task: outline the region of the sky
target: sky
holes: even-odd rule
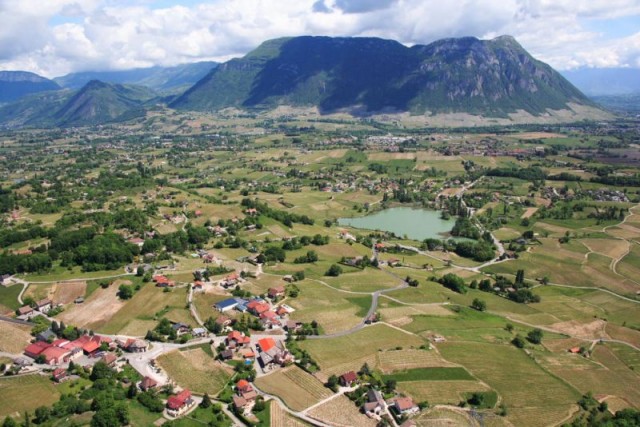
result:
[[[223,61],[243,55],[265,40],[286,36],[310,35],[379,37],[396,40],[406,45],[425,44],[443,38],[467,36],[489,39],[505,34],[512,35],[534,56],[560,70],[580,68],[632,67],[640,69],[640,0],[127,0],[0,0],[0,70],[26,70],[48,77],[60,76],[71,72],[131,69],[157,65],[168,66],[205,60]]]

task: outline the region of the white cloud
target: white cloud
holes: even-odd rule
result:
[[[444,37],[473,36],[487,38],[509,33],[537,57],[560,69],[582,66],[640,66],[640,35],[617,38],[585,28],[584,21],[590,19],[607,20],[640,15],[640,0],[592,0],[588,2],[571,0],[459,0],[454,2],[432,0],[215,0],[188,7],[178,5],[154,9],[152,0],[0,0],[0,69],[24,69],[51,76],[73,71],[97,69],[120,69],[206,60],[223,60],[244,54],[266,39],[294,35],[371,36],[395,39],[406,44],[425,44]]]

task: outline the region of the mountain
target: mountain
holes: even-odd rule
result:
[[[268,109],[281,105],[304,106],[317,106],[321,112],[346,111],[367,113],[385,111],[389,112],[434,113],[463,112],[489,116],[504,116],[519,109],[533,114],[543,114],[549,109],[557,110],[566,109],[569,103],[594,106],[584,95],[551,67],[533,58],[509,35],[486,41],[470,37],[440,40],[428,45],[417,45],[410,48],[394,41],[375,38],[339,38],[303,36],[270,40],[240,59],[234,59],[218,66],[170,105],[175,108],[190,110],[214,110],[230,107]]]
[[[39,92],[57,90],[62,89],[59,85],[53,81],[45,78],[33,73],[21,71],[0,71],[0,103],[11,102],[21,98],[26,95]]]
[[[158,92],[173,93],[181,93],[198,81],[217,66],[217,62],[199,62],[188,64],[184,64],[172,67],[162,67],[158,66],[147,68],[119,71],[94,71],[73,73],[53,79],[64,88],[78,89],[85,85],[92,80],[99,80],[107,83],[130,84],[146,86]]]
[[[64,127],[94,125],[129,119],[145,114],[145,103],[158,99],[156,93],[146,87],[129,85],[111,84],[93,80],[88,83],[78,91],[66,90],[36,94],[25,97],[16,102],[0,107],[0,122],[8,127],[39,126],[47,127],[54,126]]]
[[[617,95],[640,94],[640,69],[636,68],[582,68],[574,70],[564,71],[563,75],[573,84],[586,94],[590,96],[611,95]]]
[[[56,112],[53,117],[58,126],[79,126],[105,123],[117,119],[124,114],[133,110],[141,110],[145,102],[158,96],[152,91],[146,87],[104,83],[96,80],[92,80],[70,98],[61,109]]]

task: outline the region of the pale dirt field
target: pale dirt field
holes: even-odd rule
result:
[[[534,139],[557,138],[561,138],[565,135],[555,133],[545,132],[526,132],[519,134],[514,134],[513,137],[517,137],[518,139],[529,140]]]
[[[375,161],[396,160],[411,160],[416,158],[416,153],[401,153],[379,152],[372,152],[367,157],[369,161]]]
[[[615,237],[619,237],[629,239],[636,238],[640,237],[640,228],[635,227],[629,224],[623,223],[625,224],[620,224],[615,227],[608,228],[606,232],[611,235]]]
[[[530,208],[527,208],[521,217],[522,219],[529,218],[535,214],[537,212],[538,208],[534,207]]]
[[[418,315],[450,316],[454,314],[451,311],[439,305],[414,305],[410,306],[406,306],[386,308],[378,309],[385,322],[389,323],[395,326],[402,326],[411,323],[413,320],[411,316]]]
[[[574,320],[570,321],[551,324],[549,327],[572,336],[588,339],[593,339],[606,338],[607,336],[606,331],[605,333],[606,322],[600,319],[598,319],[588,323],[582,323]]]
[[[590,251],[595,252],[614,259],[619,259],[627,253],[630,245],[628,241],[623,240],[605,239],[581,239],[580,242],[586,246]]]
[[[349,400],[346,396],[341,395],[309,411],[308,415],[336,427],[376,427],[376,421],[359,412],[359,410],[354,403]]]
[[[16,354],[20,354],[29,343],[32,338],[30,334],[31,327],[5,322],[0,322],[0,351]]]
[[[106,289],[99,288],[82,304],[75,305],[59,315],[58,319],[68,324],[74,325],[80,328],[95,329],[106,323],[125,305],[125,301],[119,299],[117,295],[119,284],[131,283],[128,281],[116,281]]]

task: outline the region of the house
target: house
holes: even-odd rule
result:
[[[91,340],[87,342],[82,346],[82,348],[83,352],[87,355],[92,356],[96,354],[100,349],[101,343],[97,340]]]
[[[134,353],[138,353],[147,351],[148,347],[147,342],[141,339],[136,339],[130,338],[124,342],[120,341],[119,346],[123,349],[128,352]]]
[[[141,382],[140,380],[139,387],[142,391],[146,391],[152,389],[154,389],[158,385],[157,381],[150,377],[146,376],[145,376]]]
[[[353,385],[352,384],[358,380],[357,374],[353,371],[350,371],[340,376],[339,380],[341,385],[345,387],[349,387]]]
[[[203,337],[207,335],[207,330],[204,328],[200,328],[194,328],[192,331],[192,335],[195,337]]]
[[[414,403],[412,399],[408,397],[398,397],[394,399],[394,403],[393,405],[399,414],[406,415],[411,415],[416,413],[420,410],[418,406]]]
[[[302,322],[293,320],[288,320],[285,325],[285,329],[289,332],[294,332],[292,333],[298,332],[302,330],[303,324]]]
[[[51,365],[58,365],[68,360],[66,357],[70,355],[70,351],[66,349],[53,346],[50,346],[42,351],[40,356],[44,356],[45,363]]]
[[[106,353],[101,359],[101,361],[105,363],[106,365],[110,367],[114,367],[116,363],[117,359],[117,355],[113,353]]]
[[[256,299],[257,300],[253,300],[247,304],[247,308],[249,312],[257,316],[259,316],[263,313],[270,310],[271,306],[267,303]]]
[[[233,404],[236,410],[246,409],[245,408],[248,404],[247,400],[240,396],[234,395],[233,398]]]
[[[398,259],[392,258],[387,261],[387,265],[392,266],[390,267],[395,267],[400,265],[400,260]]]
[[[175,331],[177,336],[181,336],[187,334],[191,332],[191,330],[190,326],[183,323],[177,322],[172,324],[172,329]]]
[[[44,299],[37,302],[36,303],[37,311],[39,311],[44,314],[48,313],[51,309],[53,305],[52,301],[49,299]]]
[[[52,376],[54,381],[59,383],[60,382],[64,379],[68,377],[68,373],[66,369],[62,368],[58,368],[53,371]]]
[[[240,350],[240,353],[245,360],[248,360],[253,361],[255,358],[255,353],[252,349],[248,348]]]
[[[373,389],[369,389],[367,393],[367,402],[363,405],[364,413],[370,417],[377,417],[380,413],[384,411],[386,407],[384,400],[381,393],[377,390]]]
[[[8,286],[10,284],[12,275],[8,274],[2,274],[4,275],[0,275],[0,285],[4,286]]]
[[[30,319],[36,315],[37,314],[33,309],[33,308],[27,305],[24,306],[19,308],[17,313],[19,318],[24,319]]]
[[[181,392],[175,395],[170,396],[167,400],[167,404],[166,405],[168,414],[174,417],[178,417],[187,411],[191,407],[196,403],[192,398],[191,394],[189,390],[186,389]]]
[[[248,208],[250,209],[246,209],[244,213],[249,216],[252,216],[257,215],[258,212],[257,209],[253,208]]]
[[[192,289],[195,291],[203,291],[204,287],[204,283],[201,281],[195,281],[193,284]]]
[[[277,365],[284,366],[293,361],[293,356],[286,350],[281,340],[277,342],[272,338],[268,337],[259,340],[257,346],[259,351],[258,352],[260,361],[263,367],[268,367],[274,364]]]
[[[29,345],[25,348],[24,353],[27,356],[35,359],[47,348],[53,346],[45,341],[38,341]]]
[[[233,351],[230,349],[226,349],[220,353],[222,360],[229,360],[233,358]]]
[[[237,285],[241,280],[240,275],[234,272],[234,273],[230,274],[220,281],[220,285],[226,288]]]
[[[228,334],[225,340],[226,345],[231,349],[235,349],[239,347],[243,347],[251,343],[251,339],[243,333],[234,330]]]
[[[133,238],[128,240],[129,243],[137,246],[141,249],[144,245],[144,239],[140,238]]]
[[[568,350],[568,351],[573,354],[580,354],[581,352],[581,348],[579,347],[573,347]]]
[[[225,312],[230,310],[238,306],[239,302],[238,300],[234,298],[230,298],[219,302],[215,304],[214,305],[213,307],[220,312]]]
[[[291,283],[295,281],[293,276],[291,275],[285,275],[284,277],[283,275],[283,280],[289,283]]]
[[[242,395],[249,392],[254,391],[254,389],[250,382],[244,379],[240,380],[236,383],[236,392],[240,395]]]
[[[54,340],[57,336],[56,335],[51,329],[47,329],[36,336],[37,341],[50,341]]]
[[[283,286],[277,286],[268,289],[268,294],[269,298],[274,299],[279,297],[283,297],[285,294],[285,287]]]
[[[230,326],[232,323],[232,319],[226,316],[222,315],[220,315],[215,319],[215,323],[220,326],[225,327]]]

